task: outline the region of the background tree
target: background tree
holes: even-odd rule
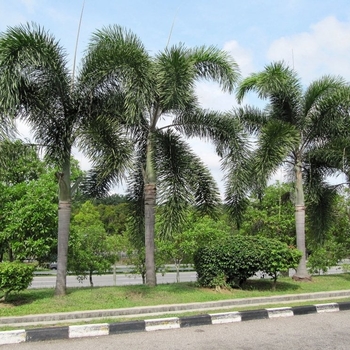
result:
[[[289,245],[296,245],[294,209],[293,200],[293,188],[292,184],[282,183],[277,182],[275,184],[268,186],[260,197],[253,193],[252,194],[249,199],[249,204],[243,216],[240,231],[245,234],[252,235],[258,235],[279,240],[288,244]]]
[[[349,207],[348,190],[345,190],[340,193],[336,193],[336,196],[332,197],[333,205],[327,209],[331,211],[327,215],[329,219],[329,228],[321,243],[317,238],[318,237],[307,232],[307,246],[309,254],[307,265],[309,269],[312,273],[317,273],[326,272],[329,268],[338,264],[343,259],[349,257],[350,245],[350,226]],[[311,217],[307,219],[307,223],[313,219]]]
[[[74,66],[72,73],[67,67],[67,54],[56,39],[49,33],[35,24],[28,24],[10,28],[0,35],[0,102],[1,114],[23,119],[31,126],[34,134],[35,141],[45,148],[45,157],[58,167],[57,178],[59,188],[58,199],[58,235],[57,274],[55,295],[65,295],[66,285],[67,259],[72,190],[71,185],[71,153],[72,147],[82,129],[84,119],[95,107],[100,109],[103,104],[97,95],[87,91],[82,82],[84,73],[91,76],[91,71],[82,69],[76,77]],[[118,159],[122,160],[117,154],[121,147],[115,149],[115,171],[118,167]]]
[[[40,262],[47,261],[57,245],[57,236],[55,232],[57,228],[57,218],[55,214],[57,210],[57,192],[55,183],[54,170],[47,166],[40,160],[35,146],[26,144],[19,140],[13,141],[5,140],[0,143],[0,151],[2,162],[0,169],[0,203],[0,239],[1,243],[0,254],[0,261],[11,260],[36,259]]]
[[[88,274],[91,287],[93,287],[93,281],[92,277],[94,272],[98,274],[102,274],[111,270],[111,265],[115,262],[116,258],[115,252],[109,244],[108,237],[104,228],[97,209],[93,205],[91,202],[88,201],[83,204],[78,213],[73,216],[71,228],[70,251],[68,261],[68,268],[76,274],[80,279],[84,279]]]
[[[202,247],[210,244],[215,241],[225,240],[232,235],[233,231],[222,213],[218,218],[214,219],[209,216],[200,216],[193,211],[188,212],[188,217],[185,224],[178,231],[173,232],[171,236],[164,237],[159,231],[159,227],[162,227],[162,221],[169,219],[165,216],[161,215],[161,209],[156,212],[158,217],[156,231],[158,231],[156,235],[157,239],[157,254],[163,258],[166,263],[171,263],[175,265],[176,273],[176,281],[180,283],[180,264],[193,264],[193,256],[196,250]]]
[[[54,170],[42,175],[39,179],[21,183],[8,187],[3,187],[1,193],[2,204],[0,220],[0,237],[2,249],[2,254],[6,252],[6,257],[11,261],[16,260],[33,259],[37,260],[41,263],[49,261],[56,255],[55,251],[57,248],[57,186],[55,180]]]
[[[254,160],[250,177],[261,190],[266,186],[267,179],[282,165],[286,165],[295,183],[295,212],[297,247],[303,254],[299,264],[295,278],[305,279],[309,277],[306,267],[305,244],[305,216],[304,183],[308,170],[312,168],[310,153],[320,147],[335,135],[340,136],[344,128],[344,116],[348,110],[350,97],[348,85],[341,78],[325,76],[313,82],[304,91],[300,80],[295,72],[283,63],[271,63],[261,72],[252,74],[241,82],[237,95],[240,103],[249,91],[255,91],[260,98],[269,100],[264,112],[248,107],[234,111],[257,137],[257,148],[254,155]],[[325,173],[318,172],[318,176],[312,177],[313,181],[307,181],[309,190],[313,187],[318,189],[327,187]],[[234,195],[234,190],[227,194]]]
[[[161,205],[168,218],[162,231],[167,234],[184,219],[184,210],[189,204],[204,212],[212,210],[220,201],[217,188],[207,169],[198,157],[192,151],[182,137],[196,137],[213,141],[219,154],[224,153],[228,145],[240,150],[246,142],[239,135],[239,124],[234,120],[211,111],[205,111],[200,108],[195,91],[195,83],[201,79],[213,80],[218,83],[224,91],[232,92],[238,77],[238,69],[236,63],[224,52],[212,47],[186,48],[183,44],[168,48],[151,58],[140,40],[132,33],[118,26],[110,26],[96,32],[90,43],[86,63],[89,70],[93,70],[100,85],[99,91],[114,89],[115,93],[120,95],[120,105],[116,104],[116,110],[109,115],[105,123],[108,127],[105,133],[111,133],[114,129],[109,125],[115,122],[125,126],[127,133],[133,137],[135,153],[132,178],[129,184],[129,196],[133,204],[134,228],[135,232],[144,233],[146,256],[146,280],[148,285],[152,286],[156,285],[154,253],[155,249],[154,240],[155,212],[156,204]],[[113,148],[108,144],[100,143],[102,156],[96,163],[96,174],[100,168],[105,174],[96,179],[103,189],[109,189],[113,173],[105,173],[106,158],[113,154]],[[237,151],[237,157],[242,156],[242,151]]]

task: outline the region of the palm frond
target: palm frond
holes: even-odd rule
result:
[[[269,119],[267,113],[261,109],[250,106],[240,107],[236,108],[229,112],[232,117],[239,120],[243,127],[245,131],[252,135],[257,135],[263,126],[267,123]]]
[[[291,123],[296,124],[299,116],[300,104],[300,100],[302,96],[302,90],[301,83],[294,71],[289,68],[282,62],[275,62],[265,67],[264,71],[252,74],[241,82],[238,88],[236,96],[240,103],[249,91],[257,93],[259,98],[268,100],[269,104],[268,109],[270,118],[276,119]]]
[[[313,192],[310,201],[307,202],[307,213],[310,229],[312,235],[315,239],[315,241],[322,244],[325,238],[327,233],[331,226],[334,218],[333,208],[337,197],[337,192],[331,187],[320,181],[316,184],[316,180],[313,183]]]
[[[119,26],[115,25],[105,27],[95,32],[90,41],[80,74],[82,83],[95,89],[102,89],[109,88],[113,85],[125,94],[124,105],[130,119],[137,115],[144,110],[145,106],[150,104],[153,98],[152,89],[154,86],[151,73],[151,59],[139,38],[133,33]]]
[[[224,91],[232,92],[240,78],[240,73],[238,65],[232,57],[227,52],[220,50],[213,46],[207,47],[203,46],[201,47],[192,49],[190,52],[190,57],[194,62],[197,76],[200,78],[213,81],[218,82]]]
[[[106,193],[112,185],[115,185],[123,179],[132,165],[133,145],[132,141],[128,138],[123,128],[118,123],[114,123],[101,117],[101,118],[92,119],[84,125],[84,131],[80,135],[80,141],[79,146],[92,162],[93,169],[89,174],[89,179],[88,183],[90,187],[90,194],[93,196],[100,196]]]
[[[200,79],[210,80],[218,83],[223,90],[232,92],[240,76],[238,66],[234,60],[225,52],[213,47],[201,47],[193,49],[188,49],[181,44],[165,50],[157,55],[154,62],[154,71],[157,87],[157,97],[159,104],[164,111],[183,110],[191,106],[197,105],[197,100],[195,96],[195,83]]]
[[[297,150],[300,142],[300,136],[298,130],[291,125],[282,122],[274,121],[270,121],[263,129],[257,143],[258,143],[258,147],[255,152],[254,163],[253,167],[255,172],[260,175],[267,177],[274,173],[292,151]]]
[[[73,142],[72,135],[73,125],[77,115],[71,112],[73,108],[71,96],[70,96],[72,85],[71,77],[67,68],[67,54],[51,34],[35,24],[28,24],[10,28],[0,36],[0,98],[2,109],[2,113],[15,116],[25,120],[32,126],[36,140],[47,147],[47,154],[59,162],[70,155],[71,146]]]
[[[179,135],[168,129],[166,132],[157,131],[156,138],[156,157],[155,157],[157,176],[158,196],[158,203],[162,208],[163,213],[167,218],[161,231],[164,235],[168,235],[177,230],[185,220],[186,215],[186,210],[190,207],[194,207],[203,214],[213,214],[220,202],[218,188],[209,172],[199,158],[192,152],[187,144],[181,140]]]
[[[315,82],[312,89],[307,90],[308,94],[306,98],[310,100],[314,98],[313,104],[310,107],[305,116],[306,121],[303,125],[307,125],[305,136],[305,142],[315,143],[316,142],[321,145],[325,142],[328,142],[336,137],[338,138],[341,136],[349,138],[350,132],[348,127],[349,119],[350,93],[350,88],[341,81],[337,81],[328,77]],[[314,96],[311,95],[313,91]]]
[[[207,110],[196,109],[194,110],[186,111],[174,118],[173,123],[175,129],[182,134],[188,137],[198,137],[206,141],[211,141],[214,145],[218,154],[222,157],[227,152],[231,149],[235,149],[235,152],[240,153],[249,147],[248,135],[243,131],[243,125],[237,117],[229,113],[225,114]]]

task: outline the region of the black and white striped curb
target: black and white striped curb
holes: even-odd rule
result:
[[[168,329],[177,329],[187,327],[229,323],[261,319],[267,319],[319,313],[343,311],[350,310],[350,302],[340,302],[336,303],[319,304],[304,306],[273,308],[254,310],[209,314],[205,314],[193,316],[152,319],[137,321],[130,321],[126,322],[83,325],[78,325],[59,327],[52,327],[23,330],[6,331],[0,332],[0,345],[25,342],[30,342],[50,340],[67,339],[98,336],[127,333]]]

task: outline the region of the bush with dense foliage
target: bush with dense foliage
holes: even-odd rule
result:
[[[261,251],[260,270],[262,271],[271,277],[273,281],[273,289],[275,289],[278,276],[280,272],[288,271],[291,267],[292,268],[296,269],[300,260],[301,256],[301,252],[293,247],[289,246],[282,242],[275,239],[269,239],[262,237],[257,238],[257,243]]]
[[[6,300],[9,294],[14,291],[18,292],[23,290],[27,288],[31,283],[33,278],[33,274],[35,267],[34,265],[30,265],[18,262],[2,262],[0,265],[0,300]]]
[[[262,237],[254,237],[237,235],[227,240],[214,243],[208,246],[200,248],[194,253],[194,264],[198,277],[198,281],[201,286],[213,287],[228,286],[236,286],[241,287],[244,282],[250,277],[261,271],[273,277],[274,283],[274,287],[278,276],[278,273],[296,267],[300,258],[300,252],[294,248],[290,247],[286,244],[276,240]]]

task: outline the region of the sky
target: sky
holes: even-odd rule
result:
[[[69,58],[69,68],[72,69],[80,15],[84,4],[77,54],[78,62],[83,55],[93,32],[106,26],[116,24],[123,26],[137,34],[151,54],[157,54],[167,46],[182,43],[188,47],[211,45],[229,52],[238,64],[243,77],[262,70],[264,66],[274,61],[284,61],[296,70],[305,86],[324,75],[339,75],[350,82],[350,0],[342,0],[195,0],[97,0],[0,0],[0,32],[6,31],[8,27],[34,22],[50,31],[66,50]],[[197,84],[197,93],[202,107],[218,110],[227,111],[237,105],[234,95],[224,94],[216,84],[202,81]],[[194,150],[210,168],[222,192],[223,188],[222,174],[219,160],[210,144],[197,140],[192,140],[191,144]],[[74,154],[85,171],[91,165],[82,154],[75,150]],[[23,137],[31,137],[27,126],[20,124],[19,129]],[[243,102],[253,104],[259,103],[253,95]],[[125,185],[114,190],[122,193],[125,189]],[[280,176],[283,181],[282,172]]]

